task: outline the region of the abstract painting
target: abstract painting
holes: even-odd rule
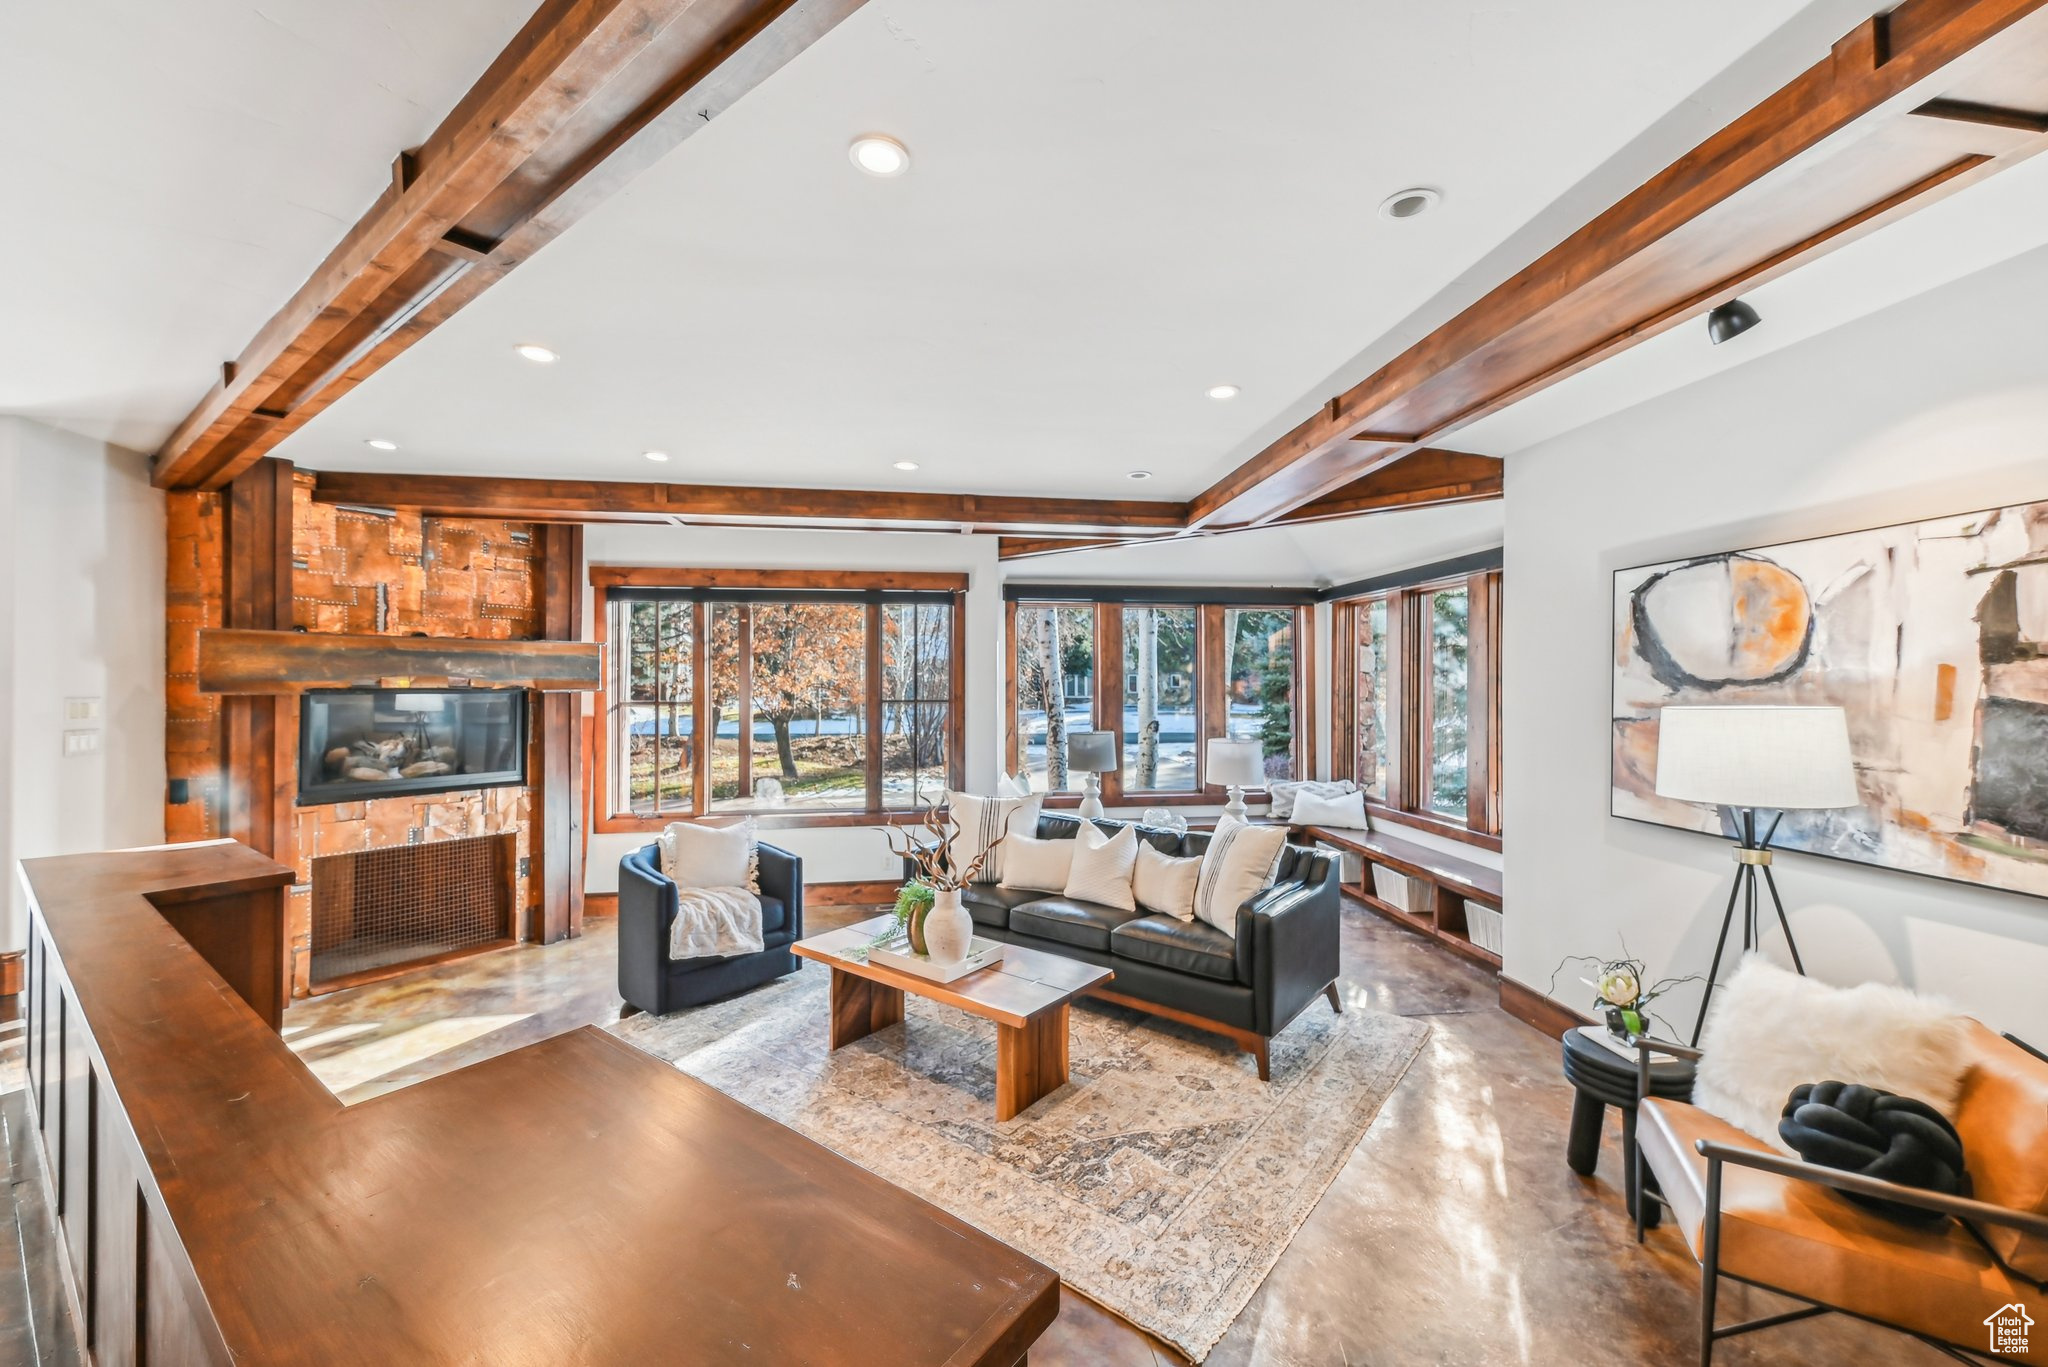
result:
[[[2048,503],[2035,503],[1617,571],[1613,585],[1612,814],[1733,838],[1726,812],[1655,796],[1658,713],[1667,705],[1756,704],[1836,705],[1846,709],[1862,807],[1787,813],[1775,841],[1779,847],[2048,897]]]

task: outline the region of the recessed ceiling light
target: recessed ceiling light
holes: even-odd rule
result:
[[[854,164],[865,173],[882,178],[892,178],[904,174],[910,167],[910,154],[902,142],[885,135],[869,134],[855,139],[850,146],[849,155]]]
[[[667,462],[670,458],[668,453],[656,450],[643,451],[644,458],[653,462]]]
[[[1233,399],[1239,395],[1241,389],[1235,384],[1221,384],[1210,387],[1207,391],[1207,396],[1214,400],[1223,401]]]
[[[893,463],[893,468],[899,471],[910,472],[918,470],[920,466],[918,462],[907,460],[900,460]]]
[[[1127,478],[1134,480],[1145,480],[1152,477],[1152,473],[1148,470],[1134,470],[1127,473]]]
[[[551,364],[559,359],[559,354],[550,348],[538,344],[528,343],[515,346],[516,353],[525,359],[538,364]]]
[[[1379,207],[1381,217],[1397,220],[1413,218],[1426,213],[1438,203],[1441,197],[1439,191],[1424,187],[1416,187],[1397,192],[1383,201]]]
[[[398,449],[398,444],[387,439],[367,439],[365,444],[373,449],[381,451],[394,451]]]

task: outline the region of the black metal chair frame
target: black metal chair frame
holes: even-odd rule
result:
[[[2011,1227],[2048,1239],[2048,1217],[1907,1186],[1768,1153],[1702,1140],[1696,1149],[1709,1160],[1701,1255],[1700,1367],[1711,1367],[1714,1345],[1721,1340],[1825,1314],[1840,1314],[1900,1332],[1960,1363],[2019,1363],[2020,1359],[1938,1339],[1903,1325],[1821,1302],[1765,1282],[1724,1271],[1719,1267],[1721,1199],[1724,1166],[1730,1163],[1788,1178],[1941,1212],[1964,1220]],[[1802,1308],[1723,1326],[1716,1326],[1717,1285],[1723,1278],[1804,1303]],[[1699,1061],[1702,1051],[1671,1042],[1632,1035],[1638,1054],[1638,1098],[1649,1099],[1649,1069],[1653,1054]],[[1645,1181],[1647,1167],[1639,1145],[1635,1153],[1636,1240],[1644,1242],[1648,1198],[1671,1210],[1670,1200]],[[2008,1035],[2007,1041],[2038,1055],[2038,1051]]]

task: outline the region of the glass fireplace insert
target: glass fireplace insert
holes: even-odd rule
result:
[[[527,698],[525,690],[467,688],[426,690],[362,689],[308,691],[301,699],[298,806],[319,805],[385,797],[525,784],[527,756]]]

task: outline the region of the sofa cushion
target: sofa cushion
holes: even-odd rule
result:
[[[1183,921],[1169,915],[1147,914],[1118,927],[1110,933],[1110,948],[1115,955],[1226,982],[1236,979],[1236,948],[1233,938],[1200,921]]]
[[[973,884],[962,890],[962,902],[971,919],[979,925],[1008,928],[1011,910],[1017,906],[1043,898],[1042,892],[1025,889],[1011,888],[995,884]]]
[[[1986,1310],[2039,1293],[2036,1288],[2003,1270],[1962,1223],[1951,1221],[1931,1230],[1905,1227],[1848,1202],[1829,1187],[1731,1165],[1723,1168],[1719,1255],[1721,1270],[1855,1313],[1960,1343],[1976,1342]],[[1645,1164],[1656,1176],[1695,1255],[1702,1250],[1708,1162],[1693,1146],[1700,1138],[1768,1153],[1768,1145],[1697,1107],[1654,1097],[1640,1106],[1637,1133]],[[2048,1363],[2048,1344],[2042,1344],[2019,1361]]]
[[[763,896],[758,898],[761,907],[762,921],[762,930],[764,935],[781,932],[787,928],[789,918],[786,904],[780,899]]]
[[[1136,918],[1136,913],[1063,898],[1042,898],[1016,907],[1011,911],[1009,927],[1013,932],[1105,952],[1110,948],[1110,933],[1118,927]]]

